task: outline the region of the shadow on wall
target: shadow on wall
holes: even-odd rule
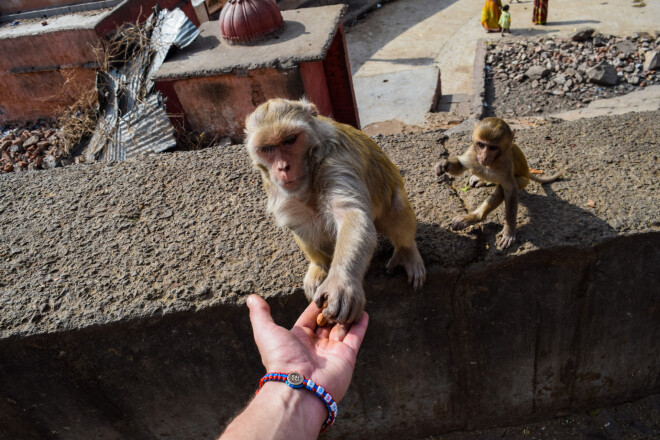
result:
[[[550,185],[542,185],[545,195],[535,194],[524,191],[520,192],[520,204],[526,207],[530,219],[528,223],[520,226],[518,230],[518,243],[529,242],[539,247],[549,247],[557,243],[572,245],[584,244],[584,236],[590,236],[593,244],[599,242],[606,238],[612,238],[617,236],[617,231],[606,222],[588,211],[566,201],[556,194]]]
[[[590,212],[564,200],[548,185],[542,185],[545,195],[532,193],[525,190],[519,191],[519,203],[526,208],[528,221],[522,224],[522,213],[518,211],[518,226],[516,232],[516,240],[510,248],[504,251],[496,248],[497,237],[504,225],[504,204],[500,205],[483,223],[472,227],[467,233],[450,230],[448,225],[449,217],[441,224],[431,224],[419,223],[418,228],[418,243],[427,265],[438,264],[461,264],[456,261],[445,262],[448,254],[456,258],[458,250],[474,246],[469,263],[479,261],[486,253],[509,254],[529,244],[541,249],[567,245],[575,245],[580,246],[598,243],[604,239],[616,237],[618,232],[606,222]],[[470,190],[463,196],[466,209],[473,210],[482,203],[494,191],[494,185]],[[461,211],[451,214],[457,216],[468,212]],[[530,186],[539,184],[531,181]],[[432,244],[423,245],[430,240]],[[476,242],[470,236],[476,237]]]

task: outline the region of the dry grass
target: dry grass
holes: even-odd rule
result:
[[[66,156],[70,156],[75,149],[87,142],[94,132],[100,115],[96,89],[82,91],[75,99],[70,99],[75,102],[69,106],[61,108],[57,115],[56,121],[60,129],[61,148]],[[151,30],[137,23],[128,23],[123,25],[108,39],[102,39],[97,46],[92,48],[98,70],[108,72],[114,69],[119,69],[125,65],[138,53],[148,48]],[[69,83],[75,84],[76,77],[66,78],[62,93],[66,93]]]
[[[64,157],[69,157],[77,146],[89,139],[94,131],[96,126],[98,117],[97,104],[97,93],[95,89],[91,89],[82,92],[77,99],[72,105],[62,108],[58,113],[56,122],[60,129],[58,136],[60,149],[64,152]],[[75,81],[75,77],[69,77],[65,82]]]
[[[175,136],[177,145],[176,149],[180,151],[194,151],[204,149],[214,145],[218,140],[218,136],[212,133],[188,131],[180,127],[175,130]]]

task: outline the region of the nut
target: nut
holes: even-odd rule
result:
[[[324,316],[322,311],[317,315],[316,323],[317,322],[318,327],[324,327],[328,322],[326,317]],[[323,305],[322,310],[327,308],[328,304],[327,300]]]

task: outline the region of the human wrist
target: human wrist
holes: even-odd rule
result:
[[[300,429],[316,437],[328,416],[328,411],[323,401],[311,392],[305,389],[296,389],[289,386],[282,382],[269,381],[264,383],[257,397],[265,398],[269,402],[269,406],[276,408],[280,411],[283,418],[290,418],[292,423],[300,423]]]
[[[337,404],[330,393],[322,386],[316,383],[311,379],[306,378],[304,375],[297,371],[289,372],[270,372],[264,375],[260,381],[257,394],[265,384],[269,382],[280,382],[285,384],[289,387],[293,389],[305,390],[309,392],[313,395],[319,398],[327,410],[327,416],[323,423],[321,433],[333,424],[337,415]]]

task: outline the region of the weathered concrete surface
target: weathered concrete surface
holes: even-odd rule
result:
[[[399,90],[409,90],[423,85],[410,84],[405,75],[394,76],[394,73],[417,69],[421,66],[437,66],[442,72],[443,94],[459,96],[473,92],[474,52],[479,39],[497,40],[501,38],[497,33],[486,34],[480,23],[480,15],[484,2],[469,0],[397,0],[386,4],[371,13],[356,25],[347,29],[346,38],[355,85],[359,84],[358,78],[390,75],[393,81],[398,78],[404,79],[394,84],[388,84],[387,88],[395,87]],[[508,1],[512,18],[512,33],[517,36],[567,35],[581,27],[588,26],[606,34],[625,35],[643,31],[652,33],[657,30],[660,17],[660,2],[625,3],[596,0],[553,0],[549,7],[548,24],[536,27],[531,21],[533,1]],[[375,119],[369,112],[377,108],[371,102],[362,100],[358,102],[360,117],[366,120]],[[415,105],[415,99],[420,94],[410,94],[409,105]],[[433,88],[427,86],[425,97],[433,93]],[[356,85],[356,94],[364,93]],[[422,126],[425,121],[422,117],[417,123]],[[378,113],[385,114],[389,112],[378,109]]]
[[[0,14],[4,15],[9,14],[39,9],[60,7],[83,3],[103,3],[105,0],[5,0],[0,3]]]
[[[171,57],[161,67],[156,76],[156,80],[185,78],[206,75],[230,73],[234,71],[249,70],[261,68],[291,68],[301,62],[322,60],[328,50],[345,10],[343,4],[325,7],[302,9],[282,12],[285,25],[281,34],[269,44],[241,45],[229,45],[222,37],[217,21],[203,23],[200,27],[200,36],[184,51]]]
[[[660,307],[658,296],[660,246],[658,188],[659,111],[554,123],[516,133],[532,167],[548,170],[571,163],[567,180],[544,186],[531,184],[520,199],[518,244],[508,252],[497,251],[493,243],[504,219],[500,208],[489,222],[460,234],[445,228],[449,218],[482,201],[490,188],[461,192],[466,176],[449,185],[435,178],[430,167],[438,157],[464,149],[470,133],[455,134],[442,144],[442,132],[376,138],[400,168],[419,220],[418,243],[429,272],[427,284],[417,293],[408,287],[401,272],[389,277],[383,270],[392,246],[380,243],[365,282],[371,321],[349,392],[340,405],[340,417],[327,438],[416,438],[453,429],[520,423],[660,392]],[[287,233],[276,229],[264,212],[265,202],[258,175],[251,170],[241,146],[195,152],[167,154],[137,160],[0,176],[0,418],[0,438],[125,438],[212,438],[251,394],[263,370],[253,344],[243,297],[252,292],[267,296],[277,322],[290,325],[306,304],[300,288],[306,261]]]
[[[574,120],[586,117],[592,117],[621,114],[633,111],[639,112],[660,110],[660,85],[646,87],[644,90],[633,92],[623,96],[607,99],[602,99],[593,101],[585,108],[578,109],[556,114],[552,117],[568,120]]]

